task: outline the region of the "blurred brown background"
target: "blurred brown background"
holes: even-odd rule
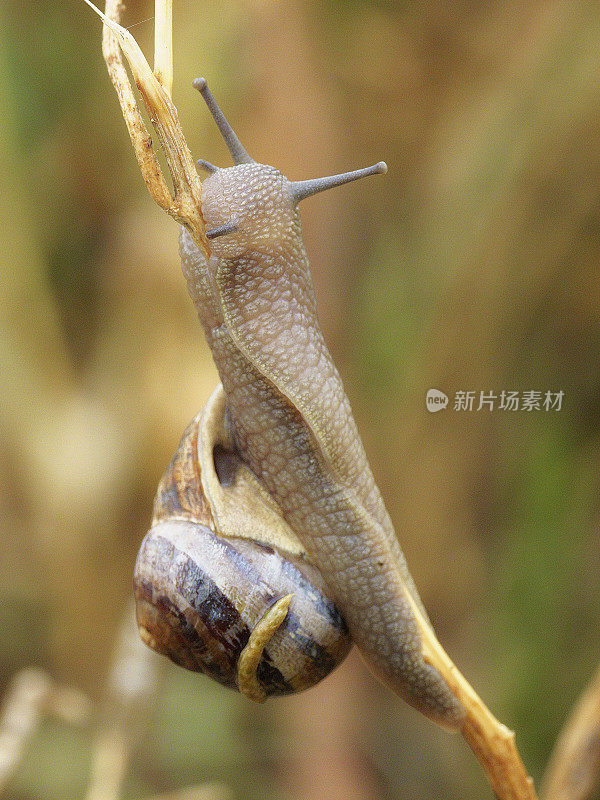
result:
[[[600,225],[600,11],[596,2],[438,2],[232,0],[216,4],[174,0],[175,100],[192,153],[224,166],[231,162],[191,79],[204,74],[251,155],[297,180],[359,167],[386,158],[390,173],[307,200],[301,210],[323,328],[347,388],[368,453],[419,589],[444,645],[499,717],[516,730],[524,761],[538,780],[561,724],[599,659],[599,484]],[[135,552],[149,522],[154,490],[186,424],[206,400],[217,379],[179,270],[176,225],[154,206],[144,188],[100,53],[100,22],[80,0],[12,2],[0,8],[0,159],[3,263],[0,275],[0,689],[22,666],[39,665],[57,680],[101,698],[129,593]],[[473,800],[491,795],[477,764],[460,739],[439,730],[380,687],[353,654],[332,678],[305,695],[257,707],[198,676],[167,666],[131,764],[125,797],[136,798],[192,783],[223,779],[239,798],[274,800],[436,798]],[[7,790],[14,799],[83,797],[95,727],[45,722]],[[459,390],[565,391],[561,412],[425,412],[425,392],[432,386],[452,395]],[[130,1],[124,22],[151,56],[152,3]]]

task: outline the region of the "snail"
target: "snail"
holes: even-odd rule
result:
[[[202,185],[202,210],[211,244],[211,258],[202,254],[184,227],[180,235],[182,268],[222,382],[188,430],[158,490],[152,528],[141,547],[135,574],[138,625],[144,642],[188,668],[200,669],[255,699],[309,687],[337,665],[354,642],[371,669],[391,689],[432,719],[449,728],[459,728],[465,711],[440,673],[424,658],[418,618],[429,622],[371,471],[341,381],[319,326],[307,255],[302,240],[298,203],[317,192],[387,170],[384,164],[315,180],[290,181],[273,167],[256,163],[247,153],[201,78],[193,83],[200,90],[233,158],[234,167],[219,168],[206,161],[197,162],[208,174]],[[255,595],[245,580],[252,571],[261,590]],[[289,578],[277,587],[272,579],[276,572]],[[216,573],[230,576],[217,586]],[[227,600],[227,613],[214,608]]]

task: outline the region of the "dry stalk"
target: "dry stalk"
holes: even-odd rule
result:
[[[102,719],[92,754],[91,772],[85,800],[119,800],[129,761],[143,729],[143,722],[147,718],[148,706],[155,694],[160,676],[158,658],[141,643],[137,632],[132,605],[128,605],[124,615],[116,645],[101,711]]]
[[[218,783],[208,784],[196,787],[191,787],[175,792],[149,798],[149,800],[233,800],[233,794],[224,784]]]
[[[0,711],[0,793],[2,793],[19,764],[28,741],[35,731],[44,715],[51,714],[67,722],[82,722],[88,718],[91,708],[89,700],[79,691],[54,685],[50,678],[41,670],[30,668],[21,671],[14,676],[5,696]]]
[[[179,122],[176,110],[168,92],[170,77],[172,73],[170,50],[166,47],[161,47],[158,61],[160,80],[153,73],[133,36],[118,24],[122,5],[119,0],[107,0],[104,14],[89,0],[84,1],[104,20],[103,53],[111,80],[115,88],[143,178],[151,195],[160,207],[185,226],[200,249],[208,256],[210,252],[201,209],[201,183]],[[133,77],[143,99],[152,124],[157,134],[166,157],[174,188],[173,196],[166,183],[154,151],[152,141],[137,105],[121,56],[121,49],[127,58]],[[162,29],[170,28],[170,16],[162,11],[159,15]]]
[[[165,89],[168,95],[172,96],[173,72],[172,43],[172,0],[155,0],[155,26],[154,49],[154,74]]]
[[[600,785],[600,667],[576,705],[557,740],[544,776],[542,796],[545,800],[593,800]]]
[[[537,800],[533,780],[529,776],[516,747],[515,734],[495,718],[452,661],[439,642],[430,625],[424,618],[419,608],[413,604],[413,610],[420,629],[424,658],[440,672],[466,712],[460,731],[480,763],[493,790],[500,800]]]
[[[200,182],[170,98],[172,74],[170,14],[172,0],[157,0],[155,42],[155,70],[153,74],[133,37],[117,24],[120,18],[120,0],[107,0],[105,16],[93,7],[105,20],[103,51],[111,79],[116,89],[141,171],[149,191],[161,208],[187,226],[196,242],[208,255],[209,245],[205,235],[200,203]],[[493,789],[501,800],[537,800],[534,787],[516,748],[514,734],[493,716],[442,648],[430,627],[415,606],[414,610],[421,629],[425,657],[444,677],[467,712],[460,731],[480,762]],[[152,142],[140,114],[119,53],[119,44],[127,58],[133,75],[165,152],[175,188],[174,197],[169,192],[152,147]]]
[[[0,792],[4,789],[21,759],[27,741],[39,724],[44,703],[51,689],[51,680],[39,670],[28,669],[19,673],[14,677],[4,700],[0,716]]]

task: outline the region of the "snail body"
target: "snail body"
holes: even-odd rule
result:
[[[229,448],[254,482],[251,492],[266,498],[281,524],[278,531],[300,543],[302,557],[319,570],[328,594],[336,604],[365,660],[382,681],[429,717],[448,727],[458,727],[464,711],[439,672],[424,659],[416,614],[428,620],[367,460],[340,377],[327,348],[317,318],[315,297],[306,252],[302,241],[298,202],[314,193],[386,169],[382,162],[369,168],[324,179],[290,182],[275,168],[255,163],[243,148],[202,80],[197,83],[231,152],[235,166],[223,170],[201,161],[210,174],[203,183],[203,210],[213,254],[207,259],[183,228],[180,243],[183,271],[221,379]]]

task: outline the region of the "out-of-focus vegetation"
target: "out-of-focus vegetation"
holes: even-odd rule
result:
[[[225,166],[229,157],[190,80],[205,74],[250,153],[297,180],[387,160],[390,173],[310,199],[301,209],[323,327],[342,374],[373,466],[419,588],[444,645],[499,717],[515,729],[526,765],[538,779],[560,726],[600,656],[599,540],[600,184],[600,10],[591,1],[390,3],[382,0],[200,3],[178,0],[174,3],[175,101],[193,153]],[[187,422],[206,400],[217,379],[179,269],[176,225],[154,207],[144,188],[99,50],[100,22],[81,1],[4,3],[0,12],[0,163],[3,254],[0,287],[0,689],[20,667],[35,665],[101,699],[119,625],[128,604],[135,550],[148,525],[155,488]],[[311,693],[257,707],[204,679],[167,666],[129,771],[127,798],[202,781],[224,780],[239,798],[272,800],[486,798],[489,791],[475,761],[459,739],[437,729],[380,687],[353,656],[334,676]],[[8,790],[12,798],[68,800],[83,797],[94,732],[50,721],[39,730]],[[425,393],[429,387],[455,391],[564,390],[562,411],[425,411]],[[151,56],[153,4],[130,1],[125,22]]]

